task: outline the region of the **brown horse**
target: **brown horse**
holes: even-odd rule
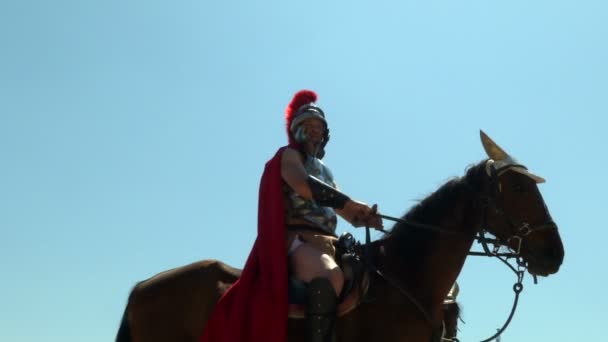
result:
[[[481,162],[469,168],[463,177],[450,180],[414,207],[382,238],[371,244],[365,259],[379,272],[371,273],[368,293],[355,309],[338,318],[336,325],[337,341],[403,341],[424,342],[441,340],[439,332],[442,325],[444,299],[460,272],[477,233],[484,230],[495,236],[497,243],[518,251],[520,260],[531,274],[545,276],[558,272],[565,253],[560,236],[536,184],[541,178],[530,173],[482,133],[482,141],[490,159]],[[198,341],[215,304],[221,295],[240,275],[241,271],[214,260],[207,260],[161,273],[136,285],[130,295],[116,340],[120,342]],[[288,341],[295,342],[304,341],[304,319],[288,319]]]

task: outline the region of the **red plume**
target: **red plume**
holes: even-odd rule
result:
[[[317,98],[317,94],[310,90],[301,90],[295,94],[292,100],[286,109],[285,113],[287,133],[289,138],[289,142],[293,144],[293,138],[290,129],[291,124],[298,109],[307,104],[311,103],[316,102]]]

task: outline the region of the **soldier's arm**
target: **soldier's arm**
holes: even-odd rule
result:
[[[281,163],[281,173],[283,178],[288,185],[301,196],[309,200],[314,200],[317,204],[337,209],[343,209],[348,202],[352,202],[349,197],[314,176],[308,174],[301,159],[301,155],[294,149],[287,148],[283,153]]]
[[[287,148],[282,152],[281,165],[281,174],[284,181],[299,195],[304,198],[309,200],[313,199],[312,193],[307,183],[307,179],[308,175],[305,169],[299,152],[291,148]]]

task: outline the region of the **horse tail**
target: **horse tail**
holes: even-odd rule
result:
[[[122,318],[120,326],[117,334],[115,342],[132,342],[131,338],[130,327],[128,317],[128,304],[125,308]]]

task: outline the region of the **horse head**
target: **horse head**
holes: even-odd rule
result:
[[[531,274],[545,276],[556,273],[563,262],[564,250],[557,226],[550,214],[538,187],[538,183],[544,183],[544,179],[534,174],[508,154],[481,130],[481,140],[489,158],[486,163],[486,171],[489,180],[486,185],[484,200],[485,210],[485,217],[482,228],[495,236],[501,245],[507,246],[514,250],[525,264]]]

